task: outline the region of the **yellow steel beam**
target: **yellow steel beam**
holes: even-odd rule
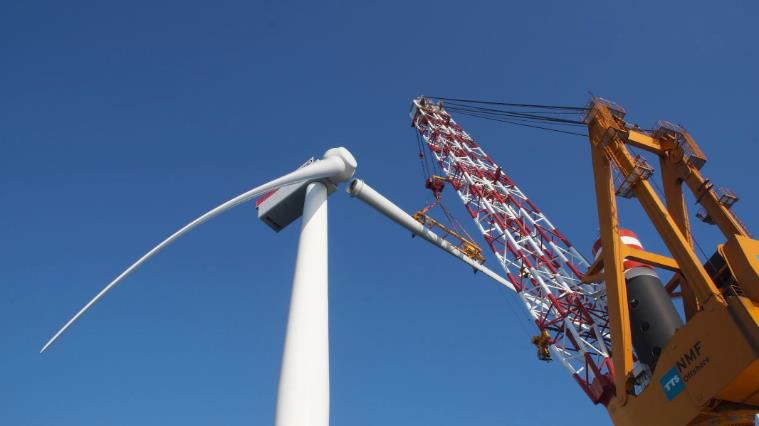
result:
[[[603,268],[603,257],[599,255],[591,265],[588,269],[585,274],[585,277],[588,277],[599,274]],[[584,282],[595,282],[593,281],[586,281],[583,279]]]
[[[655,153],[658,155],[662,155],[663,151],[661,143],[653,137],[647,134],[634,130],[629,130],[627,136],[627,143],[636,147],[642,149]]]
[[[645,263],[649,265],[673,271],[677,271],[680,269],[677,263],[674,259],[644,250],[640,250],[629,246],[623,246],[623,254],[624,258]]]
[[[623,258],[642,262],[652,266],[674,271],[679,271],[679,267],[674,259],[648,251],[636,249],[633,247],[623,245],[622,249],[623,253]],[[603,279],[602,270],[604,266],[603,256],[599,256],[588,269],[582,279],[584,283],[596,282]]]
[[[682,179],[678,172],[676,164],[674,164],[672,152],[670,152],[660,157],[660,161],[664,194],[666,202],[667,208],[674,221],[691,247],[693,247],[693,240],[684,195],[682,189]],[[681,292],[686,320],[691,318],[695,312],[699,310],[699,303],[688,283],[683,283]]]
[[[663,185],[663,189],[668,211],[688,242],[692,245],[692,235],[684,195],[682,189],[682,180],[670,155],[660,157],[660,162]]]
[[[631,375],[633,367],[632,344],[628,306],[623,267],[622,245],[619,233],[619,227],[616,203],[616,198],[611,165],[604,152],[601,141],[591,132],[591,147],[601,240],[602,244],[602,251],[599,257],[606,266],[602,275],[604,280],[607,294],[607,302],[610,330],[612,338],[612,360],[614,368],[615,378],[616,400],[622,405],[626,404],[628,391],[627,378]]]
[[[582,277],[581,282],[587,284],[592,283],[599,282],[603,281],[604,277],[603,273],[599,273],[591,274],[589,275],[587,274]]]
[[[670,294],[672,294],[677,287],[681,285],[682,281],[682,276],[678,273],[677,273],[673,275],[669,281],[665,286],[665,290]]]
[[[736,218],[731,211],[721,204],[715,191],[711,190],[706,179],[702,176],[698,170],[681,161],[677,165],[677,170],[681,179],[683,180],[723,234],[727,237],[734,235],[748,236],[748,232]]]

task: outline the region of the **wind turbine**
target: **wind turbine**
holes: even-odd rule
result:
[[[310,161],[298,169],[228,200],[189,223],[154,247],[125,270],[106,286],[68,321],[39,351],[44,352],[76,321],[115,286],[154,255],[200,224],[232,208],[262,195],[276,198],[278,192],[282,193],[266,213],[258,212],[274,229],[279,230],[299,217],[303,216],[296,259],[289,315],[279,382],[275,422],[277,426],[328,426],[329,420],[328,285],[327,198],[342,183],[352,178],[357,166],[356,160],[347,149],[340,147],[327,150],[320,160]],[[502,277],[483,265],[475,261],[417,221],[364,182],[357,179],[352,181],[347,190],[352,195],[408,230],[459,259],[513,291],[513,286]],[[268,217],[270,212],[275,218]]]

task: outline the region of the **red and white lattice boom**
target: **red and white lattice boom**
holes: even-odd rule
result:
[[[610,357],[611,346],[605,288],[602,284],[582,284],[581,279],[590,264],[551,223],[548,219],[483,150],[451,117],[440,104],[436,104],[421,96],[413,101],[412,124],[422,137],[435,161],[446,175],[451,186],[455,189],[485,240],[501,265],[538,328],[549,333],[551,355],[565,366],[594,403],[607,403],[613,394],[614,373]]]

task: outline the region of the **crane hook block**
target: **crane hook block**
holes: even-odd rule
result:
[[[546,330],[541,330],[541,334],[536,336],[532,336],[531,343],[535,345],[537,349],[537,355],[539,360],[544,361],[551,361],[552,359],[550,353],[549,347],[552,342],[552,340]]]
[[[446,179],[442,177],[433,175],[433,176],[425,180],[425,188],[430,189],[433,193],[435,199],[440,199],[440,195],[444,188]]]

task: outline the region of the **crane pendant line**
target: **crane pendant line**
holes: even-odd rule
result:
[[[605,287],[601,284],[584,284],[580,281],[590,264],[551,223],[548,219],[492,159],[453,119],[440,104],[435,104],[423,97],[413,100],[412,125],[418,131],[431,155],[461,199],[487,244],[496,257],[542,335],[550,345],[552,358],[561,362],[594,403],[608,403],[614,392],[614,373],[610,357],[611,344]]]

